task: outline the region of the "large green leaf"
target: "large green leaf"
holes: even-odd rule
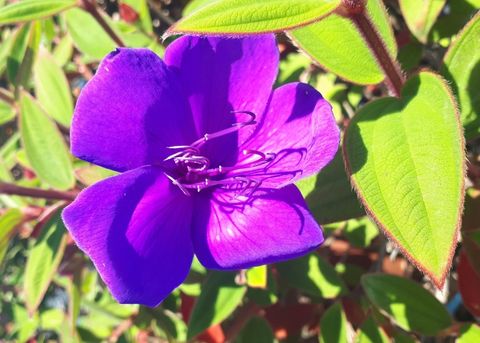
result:
[[[193,338],[200,333],[211,326],[220,323],[232,313],[242,301],[247,289],[245,286],[238,285],[235,281],[235,273],[221,272],[212,272],[202,287],[202,291],[195,304],[189,321],[188,330],[188,335],[189,339]]]
[[[374,56],[366,44],[363,38],[351,20],[334,13],[318,22],[289,32],[289,35],[295,43],[315,61],[323,67],[345,79],[360,84],[375,84],[381,82],[384,78],[383,71],[378,65]],[[367,5],[368,14],[385,43],[388,50],[394,58],[397,53],[397,47],[387,14],[381,0],[368,0]]]
[[[313,253],[303,257],[285,262],[277,264],[277,268],[282,278],[286,280],[288,286],[297,288],[310,295],[315,297],[330,298],[334,298],[345,293],[346,288],[341,278],[332,266],[317,254]]]
[[[236,34],[252,34],[270,32],[276,32],[308,24],[321,18],[332,12],[339,4],[341,0],[303,0],[300,2],[293,2],[290,0],[217,0],[199,8],[195,11],[172,26],[169,31],[173,33]]]
[[[73,187],[75,181],[71,159],[62,136],[55,125],[42,110],[34,99],[28,94],[23,92],[20,99],[20,131],[23,143],[28,159],[39,178],[56,188],[61,189],[68,189]]]
[[[89,57],[97,59],[102,59],[107,54],[116,48],[116,44],[112,39],[91,15],[87,12],[77,8],[73,8],[65,12],[65,17],[68,29],[68,31],[72,37],[74,44],[78,49]]]
[[[39,102],[48,114],[58,122],[66,127],[70,126],[73,110],[73,103],[69,85],[63,70],[58,66],[54,58],[46,51],[42,51],[38,56],[34,65],[33,71],[36,95]]]
[[[451,82],[454,93],[458,96],[463,126],[464,126],[466,139],[470,139],[480,135],[480,38],[480,11],[466,26],[451,46],[446,54],[442,71],[443,75]]]
[[[390,238],[397,243],[402,251],[418,268],[431,277],[438,287],[442,286],[450,265],[457,241],[457,235],[460,224],[464,195],[464,174],[465,166],[464,143],[455,102],[447,86],[439,76],[430,72],[422,72],[408,80],[403,90],[401,99],[393,98],[383,98],[369,103],[355,115],[346,131],[343,150],[351,180],[367,211]]]
[[[323,169],[319,174],[300,181],[297,185],[306,199],[309,207],[316,219],[321,224],[327,224],[345,220],[362,216],[365,214],[359,203],[358,199],[351,186],[344,168],[344,164],[340,150],[332,162]]]
[[[416,283],[410,280],[392,275],[382,274],[371,274],[363,277],[361,282],[367,296],[374,305],[384,313],[395,321],[397,325],[405,330],[418,332],[424,335],[434,335],[451,324],[451,319],[446,309],[433,295]]]
[[[329,308],[323,315],[320,322],[320,330],[319,341],[320,343],[341,342],[348,342],[347,337],[347,320],[341,304],[337,302]]]
[[[8,24],[18,22],[22,22],[35,20],[51,16],[71,7],[75,6],[76,2],[75,0],[22,0],[0,8],[0,24]]]
[[[57,211],[49,221],[42,228],[42,232],[34,246],[30,251],[26,266],[24,280],[25,299],[29,313],[34,313],[41,301],[62,259],[66,244],[66,230],[60,215],[61,211]]]
[[[400,7],[408,27],[418,40],[424,43],[426,43],[430,31],[443,8],[445,6],[446,0],[399,0]]]

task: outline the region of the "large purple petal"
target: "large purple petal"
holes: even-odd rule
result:
[[[228,194],[221,190],[215,191],[210,202],[207,197],[198,199],[198,210],[194,213],[193,222],[193,241],[195,253],[202,264],[208,268],[217,269],[239,269],[283,260],[300,256],[318,247],[323,241],[322,231],[310,213],[298,189],[291,185],[278,190],[271,190],[261,195],[254,196],[246,203],[238,203],[242,199],[232,199]]]
[[[148,49],[118,49],[105,57],[93,79],[84,87],[76,105],[71,132],[72,152],[77,157],[114,170],[123,171],[149,164],[159,163],[172,152],[166,146],[188,144],[195,138],[193,124],[187,101],[179,89],[177,78],[168,69],[159,57]]]
[[[193,255],[190,231],[192,208],[190,198],[184,196],[176,187],[171,184],[159,169],[152,167],[142,167],[102,181],[84,190],[71,205],[66,208],[63,213],[64,222],[79,247],[91,258],[102,278],[115,298],[122,303],[138,303],[154,307],[184,280],[189,271]]]
[[[224,129],[229,128],[236,120],[243,121],[250,120],[246,114],[232,115],[231,111],[248,111],[253,112],[257,115],[263,113],[272,92],[272,87],[278,71],[279,54],[274,35],[261,35],[253,37],[224,39],[226,38],[204,38],[188,36],[182,37],[173,42],[167,49],[165,57],[166,64],[178,73],[185,93],[189,100],[195,123],[198,137]],[[213,164],[227,164],[236,160],[238,142],[249,136],[249,128],[244,128],[240,132],[213,141],[206,146],[206,153],[212,160]]]
[[[298,83],[291,83],[283,86],[274,91],[272,99],[266,112],[260,119],[256,131],[241,148],[256,150],[266,153],[272,153],[276,155],[275,159],[269,166],[266,173],[270,178],[264,181],[263,187],[280,187],[316,173],[332,160],[338,149],[340,137],[340,132],[334,118],[330,104],[312,87],[306,84]]]

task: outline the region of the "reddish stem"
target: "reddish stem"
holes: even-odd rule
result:
[[[24,187],[4,182],[0,182],[0,194],[16,195],[21,196],[25,196],[34,198],[38,198],[56,200],[60,200],[73,201],[76,197],[78,193],[73,191],[74,192],[68,192],[53,190],[47,190],[35,188]]]
[[[79,5],[92,15],[99,24],[105,31],[113,40],[119,47],[126,47],[122,40],[113,30],[108,24],[98,10],[95,0],[80,0],[82,5]]]
[[[356,26],[370,49],[374,55],[379,65],[385,73],[385,83],[391,93],[396,97],[400,97],[402,88],[405,82],[405,78],[398,62],[394,59],[393,59],[388,51],[384,42],[374,26],[366,11],[366,0],[344,0],[338,11],[338,13],[349,18]]]

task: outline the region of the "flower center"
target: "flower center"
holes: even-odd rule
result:
[[[210,159],[202,154],[201,147],[208,141],[227,135],[234,133],[247,126],[256,124],[256,116],[253,112],[245,111],[233,111],[232,114],[245,114],[250,116],[249,120],[237,123],[226,129],[212,133],[207,133],[201,138],[190,145],[170,146],[169,149],[179,150],[168,157],[163,161],[173,161],[175,168],[174,173],[165,172],[165,174],[185,195],[190,196],[192,190],[200,191],[207,188],[215,187],[234,192],[238,195],[251,195],[261,184],[261,177],[270,163],[275,159],[275,154],[246,149],[242,150],[242,154],[246,157],[243,163],[230,166],[225,166],[219,165],[212,168],[210,164]]]

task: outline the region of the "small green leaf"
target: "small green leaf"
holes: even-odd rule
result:
[[[382,328],[378,326],[372,318],[373,317],[369,317],[361,326],[355,338],[354,343],[387,343],[391,342],[388,337],[382,329]]]
[[[26,23],[18,29],[14,35],[14,39],[13,44],[8,57],[6,65],[7,69],[7,76],[11,83],[15,83],[18,73],[26,52],[30,35],[30,30],[31,26],[30,23]]]
[[[379,233],[374,223],[367,217],[364,217],[360,219],[353,219],[348,221],[343,232],[346,237],[351,244],[356,247],[364,248],[368,247],[371,243],[373,239],[377,237]]]
[[[249,287],[260,288],[266,288],[267,284],[268,274],[268,270],[266,265],[262,265],[247,270],[246,274],[247,280],[247,284]]]
[[[293,3],[289,0],[218,0],[201,7],[178,22],[170,28],[169,33],[236,34],[251,34],[271,32],[276,32],[308,24],[331,13],[339,4],[341,0],[305,0]]]
[[[15,2],[4,7],[0,8],[0,25],[21,22],[31,21],[51,16],[76,5],[76,0],[23,0],[21,1]]]
[[[223,272],[212,272],[206,281],[202,288],[202,292],[198,298],[192,311],[188,327],[188,338],[191,339],[213,325],[220,323],[230,315],[240,304],[246,292],[247,288],[239,285],[235,283],[235,273]]]
[[[77,8],[73,8],[65,12],[65,17],[68,29],[69,32],[73,40],[75,46],[83,53],[92,58],[101,59],[116,48],[116,44],[92,16],[87,12]]]
[[[405,85],[400,99],[394,98],[383,98],[367,104],[355,115],[346,131],[344,138],[343,150],[351,180],[367,211],[390,238],[394,240],[409,259],[422,271],[431,277],[438,287],[442,286],[449,268],[456,243],[464,199],[464,174],[465,166],[464,143],[455,102],[447,86],[439,76],[430,72],[423,72],[411,78]]]
[[[60,215],[61,211],[57,211],[54,215],[45,225],[42,229],[42,232],[34,246],[30,251],[26,265],[24,281],[24,288],[26,296],[26,302],[29,313],[34,313],[41,301],[59,265],[63,255],[66,244],[66,230]]]
[[[266,320],[260,317],[255,316],[250,319],[240,333],[235,343],[271,343],[275,342],[275,341],[272,329],[269,324]]]
[[[0,263],[2,262],[8,247],[11,235],[16,226],[21,223],[23,216],[20,210],[12,208],[7,210],[1,215],[0,220]]]
[[[59,66],[63,66],[67,64],[70,60],[71,57],[73,53],[73,44],[72,39],[70,35],[67,34],[61,38],[58,43],[55,47],[53,52],[53,56],[56,62]]]
[[[340,303],[337,302],[329,308],[323,315],[320,322],[320,332],[319,341],[320,343],[341,342],[348,342],[347,335],[347,320],[344,312]]]
[[[426,43],[430,31],[443,8],[445,6],[446,0],[399,0],[400,8],[409,29],[420,42]]]
[[[381,82],[385,77],[382,71],[360,33],[351,20],[334,13],[316,23],[293,30],[289,34],[293,41],[315,61],[328,70],[347,80],[360,84],[375,84]],[[396,43],[382,0],[368,0],[367,5],[367,11],[377,30],[383,39],[390,54],[395,57],[397,53]]]
[[[342,280],[333,267],[317,254],[314,253],[309,255],[282,263],[276,264],[281,277],[286,279],[288,286],[297,288],[314,297],[333,298],[345,293],[346,288]]]
[[[68,189],[74,186],[74,180],[72,163],[62,135],[54,124],[41,109],[37,103],[28,93],[22,92],[20,100],[20,131],[23,143],[28,159],[35,171],[41,179],[57,189]]]
[[[0,125],[2,125],[10,121],[15,118],[15,111],[12,105],[0,100]]]
[[[463,125],[465,129],[465,135],[467,139],[471,139],[480,135],[480,91],[480,52],[480,11],[466,26],[450,47],[445,57],[442,73],[452,84],[453,91],[458,97],[462,120]]]
[[[410,280],[392,275],[382,274],[371,274],[363,277],[361,282],[368,298],[378,309],[394,320],[396,324],[406,331],[414,331],[426,335],[434,335],[446,328],[451,324],[451,319],[446,309],[433,295],[416,283]]]
[[[63,70],[59,67],[54,59],[46,50],[41,51],[35,62],[33,71],[34,77],[35,91],[39,102],[45,110],[51,117],[64,126],[69,128],[73,112],[73,103],[68,82]]]
[[[458,339],[455,341],[458,343],[476,343],[480,342],[480,326],[476,325],[478,324],[469,323],[464,325],[461,327],[460,332]]]
[[[321,224],[328,224],[362,216],[366,213],[360,206],[358,199],[351,186],[347,175],[345,171],[344,163],[340,151],[339,151],[332,162],[325,167],[319,174],[300,181],[297,185],[305,198],[310,209],[314,215],[316,220]]]

